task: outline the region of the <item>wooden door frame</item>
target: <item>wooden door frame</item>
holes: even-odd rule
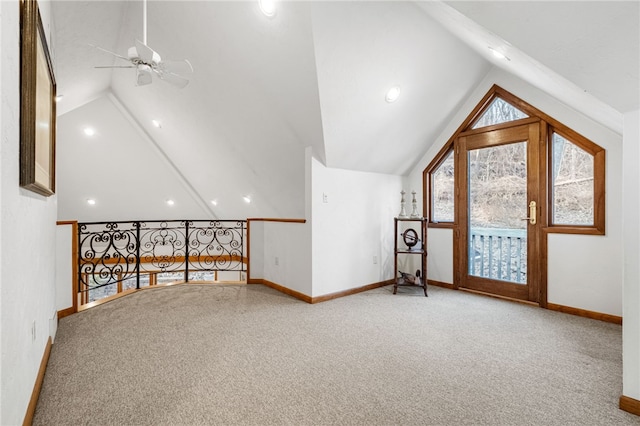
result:
[[[455,200],[459,198],[460,184],[459,147],[455,142],[461,134],[469,135],[534,122],[540,120],[539,173],[541,185],[539,189],[539,225],[541,230],[539,252],[539,305],[544,308],[548,308],[548,233],[594,235],[605,235],[605,174],[606,154],[604,148],[576,132],[552,117],[497,85],[493,85],[471,112],[463,121],[423,171],[423,216],[429,218],[428,228],[451,229],[453,242],[453,284],[441,283],[449,288],[458,289],[461,278],[459,252],[456,248],[460,235],[459,208],[458,203],[454,203],[454,222],[431,222],[432,201],[430,197],[431,179],[431,172],[437,169],[453,149],[455,169],[454,174],[455,188]],[[549,185],[552,181],[550,166],[552,148],[550,139],[553,133],[558,133],[594,157],[594,226],[584,226],[553,224],[550,217],[550,209],[553,203],[552,196]],[[526,114],[530,117],[505,123],[473,129],[473,125],[497,96]]]
[[[453,142],[457,165],[456,172],[456,226],[454,230],[454,288],[467,288],[467,283],[472,281],[475,290],[491,293],[490,279],[479,277],[469,277],[468,272],[468,214],[467,159],[465,153],[469,148],[466,143],[475,143],[471,149],[504,145],[520,139],[527,140],[527,203],[533,199],[538,205],[536,212],[537,225],[527,224],[527,285],[525,289],[519,284],[504,283],[505,292],[500,293],[501,296],[537,303],[546,307],[546,233],[542,231],[546,226],[546,172],[546,128],[539,118],[533,118],[459,133]],[[485,139],[478,144],[478,135]]]

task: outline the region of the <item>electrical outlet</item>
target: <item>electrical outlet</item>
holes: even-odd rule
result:
[[[324,193],[323,192],[322,198],[322,202],[324,203],[328,203],[328,194]]]
[[[378,262],[378,257],[379,256],[375,255],[373,257],[373,264],[377,264]]]
[[[275,260],[274,262],[277,267],[279,264],[279,256],[278,258],[276,255]]]

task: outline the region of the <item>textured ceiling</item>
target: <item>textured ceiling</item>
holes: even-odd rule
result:
[[[104,96],[61,116],[58,121],[58,137],[57,156],[58,182],[63,184],[58,186],[58,220],[99,221],[103,220],[200,219],[212,218],[209,207],[193,194],[193,190],[176,172],[162,152],[155,148],[152,141],[142,135],[139,128],[120,112],[120,104],[110,96]],[[83,130],[86,123],[92,123],[96,132],[91,138],[84,137]],[[87,199],[96,199],[96,205],[87,205]],[[167,205],[166,200],[172,200],[176,203],[172,206]],[[100,116],[100,122],[96,121],[95,116]]]
[[[190,85],[181,91],[158,80],[149,86],[136,87],[133,69],[104,70],[92,67],[122,62],[90,45],[96,45],[122,55],[143,36],[141,1],[56,1],[52,3],[55,32],[52,43],[59,92],[65,96],[57,109],[62,116],[108,93],[112,103],[91,103],[92,115],[74,114],[82,123],[67,119],[59,121],[63,126],[113,126],[112,105],[138,130],[118,136],[133,139],[117,141],[93,161],[116,162],[143,138],[161,154],[197,210],[222,218],[304,216],[304,148],[312,146],[315,156],[330,167],[406,175],[492,66],[502,67],[615,130],[622,111],[638,107],[638,24],[637,1],[607,8],[608,2],[540,2],[452,2],[452,7],[441,2],[277,2],[277,14],[269,19],[260,12],[257,1],[148,1],[148,44],[166,59],[189,59],[195,69]],[[88,180],[72,171],[59,170],[58,189],[67,193],[60,203],[85,196],[88,186],[109,179],[109,175]],[[162,189],[134,170],[118,171],[129,175],[135,187],[123,188],[151,201],[167,197]],[[488,42],[503,45],[514,59],[508,63],[497,62],[486,47]],[[82,133],[63,129],[57,144],[75,146],[82,142]],[[399,100],[391,104],[384,101],[385,92],[394,84],[402,87]],[[66,161],[87,161],[70,150]],[[163,128],[152,127],[151,119],[161,120]],[[245,194],[253,198],[250,206],[241,200]]]
[[[640,47],[640,1],[520,1],[516,2],[476,1],[455,1],[448,4],[536,60],[622,113],[640,108]]]
[[[240,217],[258,214],[277,217],[304,214],[304,148],[312,145],[320,159],[324,157],[321,122],[311,29],[307,6],[303,3],[292,3],[280,9],[276,18],[270,20],[261,14],[254,2],[164,2],[148,4],[148,44],[167,58],[190,60],[195,70],[190,85],[181,91],[160,81],[144,87],[133,87],[130,70],[114,71],[112,88],[115,94],[147,131],[201,196],[205,200],[217,200],[216,214],[220,217]],[[127,4],[125,23],[118,47],[124,51],[140,34],[140,2]],[[151,119],[162,121],[162,129],[152,128]],[[241,202],[244,194],[252,198],[251,207]]]
[[[90,44],[114,51],[122,24],[125,3],[116,1],[52,1],[52,8],[55,30],[54,43],[52,47],[56,68],[56,77],[58,92],[64,95],[64,101],[58,104],[57,113],[61,115],[95,98],[110,88],[111,72],[93,69],[97,65],[111,65],[114,57],[104,57]]]
[[[409,172],[430,142],[434,140],[457,106],[488,72],[490,65],[470,48],[449,33],[413,3],[374,2],[365,5],[359,2],[314,3],[312,10],[316,59],[326,154],[328,166],[401,175]],[[400,86],[400,96],[394,104],[385,102],[386,91],[394,86]]]

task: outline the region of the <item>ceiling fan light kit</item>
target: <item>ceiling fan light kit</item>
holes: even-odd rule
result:
[[[142,64],[137,67],[136,76],[136,85],[141,86],[151,84],[152,80],[152,70],[150,66]]]

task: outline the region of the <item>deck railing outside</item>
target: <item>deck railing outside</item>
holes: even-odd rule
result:
[[[526,229],[470,228],[469,274],[474,276],[490,278],[522,284],[526,284],[527,280]]]
[[[124,291],[168,282],[217,281],[220,273],[237,272],[237,281],[243,281],[246,270],[246,254],[245,250],[246,220],[182,220],[178,221],[138,221],[78,223],[78,291],[82,304]]]

